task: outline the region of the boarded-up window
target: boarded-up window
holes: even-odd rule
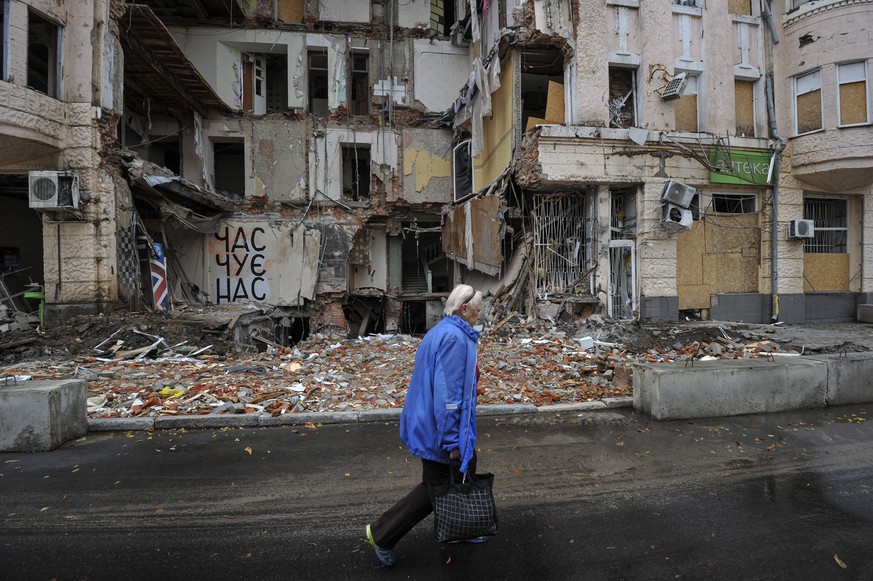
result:
[[[754,81],[747,81],[735,80],[735,107],[736,135],[743,137],[755,137],[755,132],[754,89]]]
[[[609,67],[609,102],[610,126],[615,127],[628,128],[636,125],[635,78],[636,69],[615,67]]]
[[[304,0],[276,0],[276,9],[278,21],[289,22],[299,23],[303,21],[304,11]]]
[[[866,62],[861,62],[837,65],[839,88],[839,126],[868,123],[868,96]]]
[[[751,5],[751,0],[728,0],[728,9],[730,13],[734,14],[747,15],[752,16]]]
[[[698,105],[697,101],[698,85],[698,77],[689,75],[686,79],[686,85],[682,93],[682,97],[675,101],[676,128],[680,131],[696,132],[699,130],[698,121]]]
[[[795,78],[795,104],[796,134],[801,134],[823,129],[823,122],[821,92],[821,71],[815,71]]]

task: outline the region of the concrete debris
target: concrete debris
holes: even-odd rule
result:
[[[88,414],[90,418],[158,417],[172,415],[234,414],[268,414],[272,416],[306,412],[336,412],[402,408],[419,338],[405,335],[372,335],[357,339],[329,333],[313,333],[293,347],[266,344],[262,353],[238,352],[230,348],[223,356],[184,341],[172,344],[159,335],[127,327],[114,332],[89,353],[18,362],[3,369],[3,375],[41,379],[82,378],[88,383]],[[748,331],[733,334],[743,339],[727,340],[723,327],[661,328],[646,329],[632,321],[613,321],[594,315],[578,326],[555,326],[514,318],[483,332],[479,349],[481,376],[480,404],[523,404],[542,405],[583,402],[632,396],[632,362],[671,362],[799,355],[795,349]],[[147,345],[121,349],[137,337]]]

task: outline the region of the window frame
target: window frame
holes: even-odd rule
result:
[[[803,218],[813,220],[814,226],[814,237],[804,241],[804,253],[837,254],[845,254],[850,253],[851,246],[849,224],[850,226],[850,218],[849,213],[851,209],[849,205],[849,199],[845,197],[835,197],[823,195],[805,195],[803,202]],[[807,211],[807,202],[835,204],[840,203],[842,206],[842,218],[844,222],[844,226],[818,226],[819,221],[813,216],[810,216]],[[843,245],[828,244],[832,248],[840,249],[843,251],[816,252],[810,249],[811,247],[819,248],[824,246],[819,239],[817,243],[817,234],[820,232],[844,232]]]
[[[838,128],[843,128],[863,126],[871,124],[871,94],[869,72],[869,65],[867,60],[861,60],[842,63],[837,63],[835,72],[836,86],[836,111],[838,120],[837,125]],[[846,124],[842,123],[841,94],[841,85],[859,81],[852,81],[842,82],[840,78],[840,69],[852,65],[860,65],[864,72],[865,98],[866,119],[862,122]]]
[[[26,66],[27,76],[24,86],[58,100],[62,99],[63,91],[63,49],[64,29],[63,25],[53,18],[28,5],[27,10],[27,57]],[[31,86],[29,77],[31,69],[30,56],[32,18],[34,17],[53,27],[54,31],[54,46],[48,47],[54,49],[54,54],[50,56],[49,69],[46,73],[47,79],[46,92]]]
[[[760,210],[758,193],[751,192],[711,192],[709,206],[712,212],[722,215],[741,215],[758,213]],[[717,199],[720,203],[731,203],[736,204],[736,208],[732,210],[720,209],[716,208],[716,203]],[[747,208],[747,202],[751,202],[751,208]],[[728,202],[728,200],[733,200],[733,202]]]
[[[825,121],[823,95],[822,70],[819,68],[792,77],[793,121],[793,130],[794,136],[800,136],[813,134],[825,130]],[[821,126],[819,128],[803,132],[799,132],[798,103],[798,97],[814,91],[819,90],[819,102]],[[814,75],[818,75],[818,88],[802,93],[798,94],[798,82],[802,79]]]

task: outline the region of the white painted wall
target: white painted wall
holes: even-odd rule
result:
[[[333,200],[342,200],[342,145],[357,144],[370,145],[372,174],[387,183],[398,173],[398,152],[400,145],[399,137],[390,129],[363,131],[357,131],[341,128],[328,128],[323,136],[316,136],[314,148],[310,153],[309,163],[310,173],[310,196],[319,190]]]

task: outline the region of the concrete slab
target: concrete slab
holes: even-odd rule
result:
[[[859,304],[857,307],[857,322],[864,323],[873,323],[873,304]]]
[[[852,353],[812,356],[808,358],[824,362],[828,367],[827,382],[826,405],[831,406],[873,402],[873,352]]]
[[[36,452],[52,450],[65,442],[83,435],[87,432],[87,394],[84,380],[76,379],[56,381],[31,381],[0,384],[0,451]]]
[[[259,424],[259,418],[258,414],[208,414],[204,415],[174,416],[166,416],[155,418],[154,423],[154,429],[191,429],[232,427],[236,428],[249,427],[257,427]]]
[[[659,420],[665,420],[728,416],[811,408],[825,406],[828,363],[808,358],[786,357],[773,359],[746,359],[697,362],[692,366],[682,363],[634,365],[634,410],[646,413]]]

